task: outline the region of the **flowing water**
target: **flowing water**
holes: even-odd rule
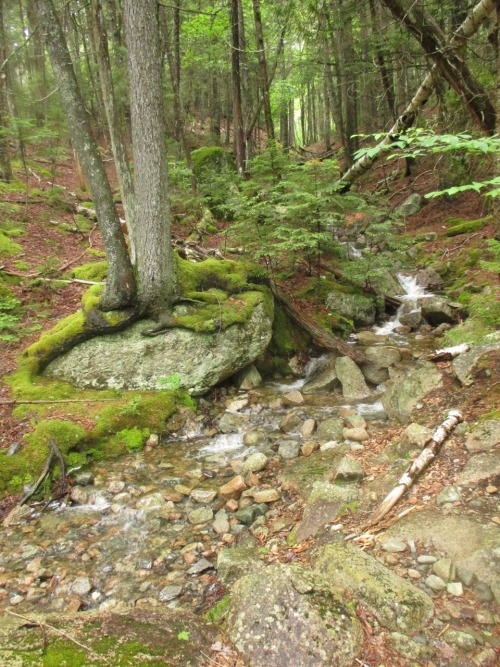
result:
[[[11,527],[0,526],[0,608],[9,606],[21,613],[83,609],[118,610],[131,606],[163,604],[197,606],[214,580],[213,564],[216,552],[236,539],[246,528],[224,509],[224,502],[218,498],[200,503],[188,495],[191,488],[215,492],[238,472],[238,461],[255,451],[264,450],[270,457],[275,454],[277,440],[299,436],[281,433],[278,424],[288,410],[275,401],[285,393],[298,388],[328,359],[324,356],[309,362],[304,377],[280,384],[269,382],[247,396],[249,402],[236,416],[237,432],[225,434],[215,433],[197,417],[177,436],[173,435],[160,442],[159,446],[117,460],[97,463],[92,469],[93,479],[89,485],[73,488],[71,500],[32,508],[29,515]],[[300,407],[305,416],[321,421],[338,416],[340,407],[353,407],[368,420],[384,417],[378,387],[366,400],[348,403],[339,393],[308,394],[306,405]],[[265,443],[256,449],[243,444],[243,433],[254,430],[263,431]],[[424,296],[411,279],[400,278],[406,294],[405,302]],[[378,333],[389,333],[395,329],[395,321],[378,328]],[[209,516],[203,520],[192,511],[205,508]],[[213,531],[213,513],[222,525],[218,533]],[[274,510],[269,504],[267,519],[272,519]]]
[[[400,317],[404,314],[408,313],[412,311],[420,310],[419,301],[423,298],[428,298],[435,295],[426,292],[424,288],[418,284],[415,276],[400,274],[397,277],[402,289],[402,293],[397,297],[402,301],[395,316],[381,326],[374,327],[373,331],[379,335],[386,335],[393,334],[397,328],[401,326]]]

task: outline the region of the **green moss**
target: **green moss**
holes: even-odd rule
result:
[[[249,273],[250,267],[245,263],[239,263],[229,260],[224,260],[208,259],[202,262],[193,263],[178,257],[179,280],[181,293],[186,295],[193,292],[205,292],[213,288],[219,289],[227,293],[237,293],[248,289]]]
[[[448,219],[448,224],[451,220],[453,224],[447,232],[445,236],[452,237],[459,235],[476,231],[482,228],[492,220],[491,216],[487,216],[487,217],[475,220],[465,221],[457,219]]]
[[[22,249],[20,245],[14,242],[2,231],[0,231],[0,258],[5,258],[9,257],[14,256],[20,253]]]
[[[484,342],[487,335],[494,332],[494,328],[475,318],[471,317],[457,326],[446,332],[443,341],[443,347],[453,346],[465,343],[469,343],[480,344]]]
[[[204,618],[209,622],[216,623],[222,620],[226,615],[229,609],[231,599],[229,594],[227,595],[218,602],[207,612],[204,614]]]
[[[231,155],[218,146],[211,146],[209,147],[205,147],[192,151],[191,156],[193,164],[193,171],[198,177],[202,174],[203,170],[210,170],[216,172],[222,171],[227,166],[235,165]]]
[[[86,667],[89,661],[89,657],[85,651],[77,647],[73,642],[60,640],[62,641],[50,642],[44,652],[42,660],[43,667]]]
[[[142,450],[146,439],[150,434],[150,429],[141,429],[135,426],[129,429],[124,429],[118,432],[112,439],[114,442],[110,445],[114,449],[116,448],[121,449],[122,447],[129,453]]]
[[[99,262],[90,262],[75,268],[71,271],[70,276],[81,280],[98,281],[103,281],[107,275],[107,261],[103,261]]]

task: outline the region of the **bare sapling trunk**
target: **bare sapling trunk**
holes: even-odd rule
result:
[[[36,0],[36,6],[55,77],[57,81],[73,144],[83,171],[94,202],[99,225],[108,261],[108,278],[100,304],[102,310],[124,309],[134,304],[135,298],[135,280],[120,222],[115,206],[111,189],[91,128],[61,25],[52,0]]]

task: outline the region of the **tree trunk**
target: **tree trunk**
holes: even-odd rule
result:
[[[396,118],[396,101],[395,99],[393,83],[386,66],[384,55],[379,38],[379,33],[380,29],[374,0],[369,0],[370,13],[373,33],[375,37],[375,52],[376,60],[380,75],[386,103],[390,118],[394,121]]]
[[[416,38],[422,46],[428,56],[433,60],[438,72],[461,97],[483,131],[489,134],[493,134],[495,130],[495,109],[486,91],[482,85],[473,75],[465,61],[452,49],[448,48],[444,34],[435,20],[424,8],[422,0],[383,0],[385,5],[397,19],[401,21]]]
[[[274,127],[271,110],[269,86],[266,57],[263,34],[260,0],[253,0],[253,7],[258,58],[259,66],[259,81],[260,89],[264,111],[268,141],[271,141],[275,139]]]
[[[52,0],[35,0],[41,26],[43,29],[55,77],[58,83],[62,102],[67,118],[72,140],[92,195],[108,260],[108,278],[100,306],[104,310],[123,309],[133,304],[135,297],[135,282],[132,268],[108,179],[101,160],[96,142],[93,136],[62,29]]]
[[[245,164],[245,138],[243,124],[241,86],[240,57],[240,29],[238,6],[238,0],[231,0],[231,15],[230,17],[232,29],[232,81],[233,103],[233,121],[234,143],[237,169],[239,174],[243,175]]]
[[[124,6],[126,39],[128,48],[128,66],[130,86],[131,113],[135,184],[135,197],[137,228],[137,265],[139,310],[156,318],[170,310],[176,293],[176,271],[171,244],[170,213],[168,197],[165,113],[163,102],[161,56],[159,28],[159,8],[157,0],[125,0]]]
[[[5,38],[4,15],[4,1],[0,0],[0,128],[5,130],[7,128],[8,108],[8,95],[7,76],[6,57]],[[2,133],[0,136],[0,180],[10,182],[12,178],[12,172],[9,153],[9,136]]]
[[[101,88],[104,106],[110,134],[111,145],[117,171],[121,196],[125,214],[130,245],[132,262],[135,263],[136,232],[134,214],[133,180],[129,164],[120,116],[116,105],[109,53],[107,35],[104,20],[101,0],[92,0],[92,8],[90,13]]]
[[[410,103],[396,121],[384,139],[378,146],[380,150],[374,155],[364,155],[339,179],[338,184],[344,191],[349,189],[352,184],[357,178],[370,169],[373,164],[390,150],[393,140],[402,132],[411,127],[419,111],[426,103],[434,91],[438,74],[437,65],[434,65],[418,89]],[[459,49],[480,27],[485,19],[494,11],[497,0],[481,0],[473,9],[462,24],[455,32],[446,49],[450,51]]]

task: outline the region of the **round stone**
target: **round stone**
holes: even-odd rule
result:
[[[446,588],[446,583],[439,577],[435,575],[431,575],[426,578],[425,583],[430,589],[437,592],[441,591]]]
[[[191,511],[188,515],[188,519],[190,523],[195,524],[202,524],[212,520],[213,518],[213,510],[209,507],[201,507]]]

